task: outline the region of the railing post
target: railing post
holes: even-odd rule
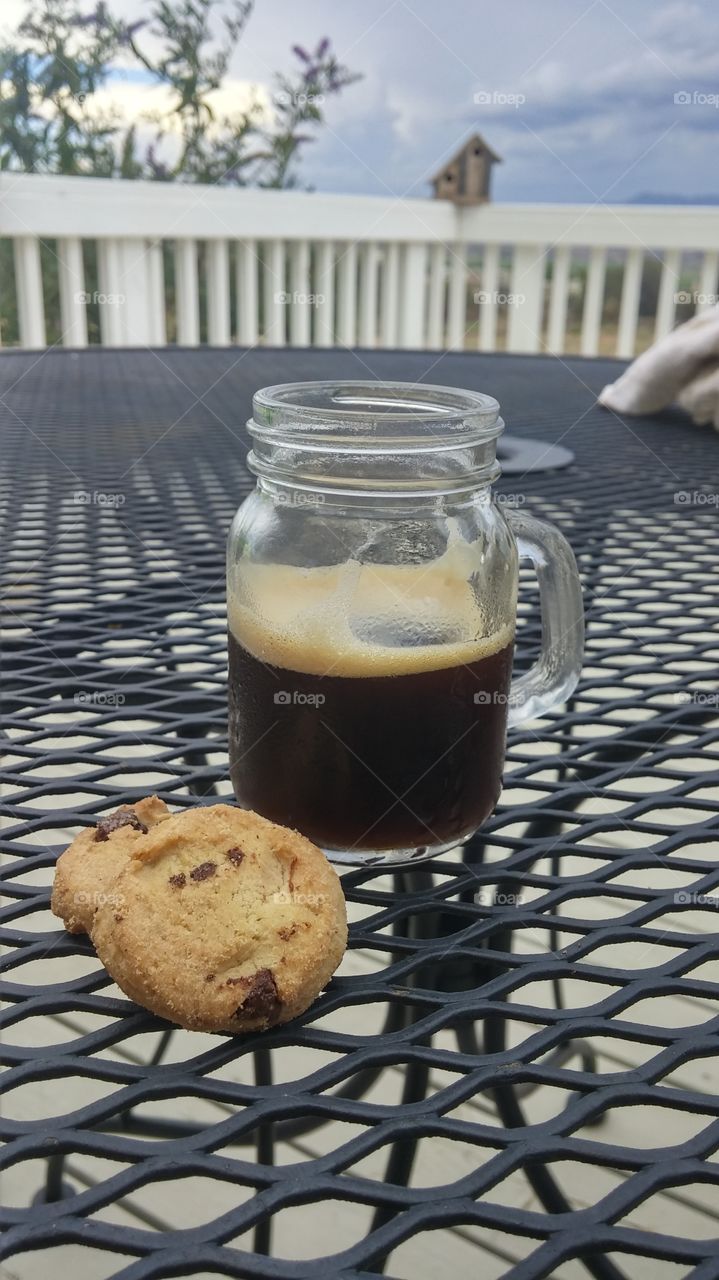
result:
[[[463,350],[465,345],[467,298],[466,299],[467,277],[466,250],[465,244],[459,241],[450,246],[450,268],[448,294],[447,348],[455,350]]]
[[[497,299],[499,282],[500,246],[496,244],[486,244],[484,247],[481,274],[481,288],[479,292],[478,311],[478,345],[482,351],[496,351],[498,306]]]
[[[628,250],[624,264],[617,336],[616,355],[621,358],[631,358],[634,353],[639,312],[644,255],[643,249],[635,247]]]
[[[606,261],[606,248],[596,246],[591,249],[586,284],[582,323],[580,351],[583,356],[594,356],[598,354],[604,289]]]
[[[311,324],[310,279],[310,260],[309,241],[301,240],[292,244],[290,262],[290,273],[291,295],[289,303],[289,319],[290,341],[293,346],[305,347],[310,345]]]
[[[423,243],[410,243],[405,246],[404,250],[402,272],[402,285],[399,324],[399,347],[406,349],[421,348],[424,344],[424,315],[427,265],[427,245]]]
[[[62,345],[70,347],[83,348],[87,346],[88,340],[84,268],[81,241],[76,236],[58,239],[57,244],[59,290],[61,315]]]
[[[163,245],[161,240],[155,239],[149,243],[147,248],[149,307],[149,345],[163,346],[167,343],[165,282]]]
[[[237,263],[236,287],[237,295],[237,342],[244,346],[253,346],[258,342],[259,326],[258,257],[256,240],[249,239],[237,243]]]
[[[428,301],[428,321],[427,344],[430,349],[441,349],[443,345],[445,322],[446,246],[441,242],[437,242],[432,245],[430,256],[429,292]]]
[[[101,344],[107,346],[118,347],[123,345],[123,328],[120,307],[115,300],[122,294],[122,269],[120,241],[114,237],[98,241],[98,275],[99,293],[98,306],[99,312]]]
[[[314,290],[319,300],[316,304],[314,314],[314,344],[320,347],[332,347],[334,340],[334,245],[332,241],[322,241],[316,248]]]
[[[359,294],[359,333],[358,338],[360,346],[372,348],[377,345],[378,266],[379,262],[377,244],[369,243],[362,247],[360,259]]]
[[[194,346],[199,345],[199,298],[197,248],[196,240],[182,238],[175,241],[175,287],[177,340],[179,345]]]
[[[550,352],[559,354],[564,351],[566,327],[571,258],[571,251],[568,246],[560,244],[554,248],[550,296],[547,344]]]
[[[106,304],[118,312],[119,346],[149,346],[153,341],[155,326],[153,287],[156,275],[152,262],[152,249],[150,243],[143,238],[123,238],[118,244],[119,278],[117,284],[118,297],[114,303]]]
[[[229,252],[227,240],[215,239],[207,243],[207,298],[208,340],[211,345],[226,346],[230,345],[230,311]]]
[[[338,286],[338,306],[337,327],[339,344],[348,347],[353,346],[356,340],[357,271],[357,248],[355,243],[348,243],[340,246],[340,254],[337,266]]]
[[[515,245],[513,257],[510,290],[515,300],[508,305],[508,332],[507,349],[512,352],[533,354],[540,350],[545,266],[545,250],[541,245]]]
[[[380,323],[381,343],[386,349],[397,346],[399,318],[399,271],[400,267],[399,246],[395,241],[385,246],[380,282],[380,300],[381,314]]]
[[[655,330],[654,337],[656,341],[670,332],[674,322],[675,308],[675,295],[678,289],[680,274],[680,252],[675,249],[664,251],[655,322]]]
[[[39,239],[31,236],[15,237],[13,244],[20,344],[24,347],[32,349],[45,347],[46,343],[46,335]]]
[[[266,345],[281,347],[285,346],[285,326],[287,310],[285,284],[285,250],[283,241],[276,239],[265,242],[265,251],[263,259],[264,341]]]

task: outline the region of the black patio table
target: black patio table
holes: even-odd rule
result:
[[[28,1251],[45,1250],[45,1274],[62,1265],[63,1245],[80,1243],[99,1252],[98,1273],[135,1280],[207,1273],[243,1277],[401,1276],[404,1241],[445,1228],[465,1231],[494,1262],[517,1280],[554,1276],[573,1258],[599,1280],[635,1276],[639,1258],[677,1263],[673,1276],[719,1277],[719,1239],[644,1230],[635,1223],[652,1196],[708,1195],[719,1182],[716,1000],[719,786],[717,507],[719,500],[719,436],[673,413],[627,422],[594,406],[596,393],[620,368],[612,361],[493,355],[260,349],[4,353],[0,359],[0,420],[5,501],[4,849],[6,1009],[4,1015],[6,1186],[35,1160],[37,1195],[4,1213],[3,1254],[20,1273]],[[505,477],[497,492],[561,526],[574,546],[585,587],[588,622],[585,678],[569,707],[510,734],[504,795],[496,813],[465,850],[393,877],[363,868],[342,877],[352,916],[350,963],[301,1019],[258,1037],[200,1037],[172,1030],[119,995],[83,938],[67,936],[47,910],[54,858],[78,827],[153,790],[175,807],[228,795],[223,598],[224,537],[235,509],[250,487],[244,425],[255,388],[280,381],[357,376],[432,381],[496,394],[512,433],[570,445],[575,461],[565,469]],[[338,1201],[361,1224],[339,1251],[317,1232],[315,1256],[273,1255],[273,1220],[294,1206],[319,1207],[331,1218]],[[196,1221],[158,1222],[149,1192],[170,1178],[231,1188],[230,1204],[205,1191]],[[539,624],[530,588],[520,618],[520,662],[537,646]],[[419,1160],[450,1143],[471,1154],[456,1177]],[[617,1115],[629,1139],[644,1115],[649,1141],[614,1142]],[[573,1184],[590,1169],[597,1191],[578,1205]],[[292,1141],[306,1146],[290,1161],[277,1158]],[[520,1180],[528,1195],[503,1194]],[[676,1008],[694,1013],[677,1026]]]

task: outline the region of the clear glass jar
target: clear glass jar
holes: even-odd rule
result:
[[[492,499],[491,483],[499,475],[495,444],[503,426],[497,402],[487,395],[421,384],[362,382],[317,382],[268,387],[254,396],[249,460],[258,485],[236,514],[228,542],[229,732],[231,775],[238,803],[307,835],[337,861],[353,863],[404,862],[443,852],[468,838],[490,815],[500,794],[507,724],[541,714],[570,695],[579,677],[583,648],[581,589],[571,548],[555,528],[514,510],[506,514]],[[534,562],[540,585],[543,637],[541,657],[530,671],[511,682],[519,555]]]

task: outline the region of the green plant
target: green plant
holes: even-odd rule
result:
[[[293,74],[274,76],[271,112],[255,101],[246,109],[218,116],[211,97],[225,82],[232,56],[253,10],[253,0],[149,0],[144,19],[129,23],[114,16],[106,0],[99,0],[93,12],[86,12],[76,0],[29,0],[26,13],[11,39],[0,48],[0,170],[277,187],[296,186],[298,154],[322,123],[324,102],[360,77],[339,62],[326,38],[312,51],[294,45],[297,68]],[[114,75],[119,60],[145,72],[149,82],[166,87],[169,101],[167,111],[144,119],[156,131],[152,143],[139,143],[138,120],[126,119],[117,111],[100,113],[92,98]]]

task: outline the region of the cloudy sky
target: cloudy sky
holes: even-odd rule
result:
[[[327,34],[341,59],[365,77],[327,107],[327,125],[319,140],[306,150],[302,178],[319,190],[425,195],[428,177],[471,131],[479,129],[505,161],[495,170],[494,197],[500,200],[625,201],[645,192],[686,197],[719,195],[719,3],[715,0],[542,0],[361,0],[256,0],[255,10],[234,58],[225,104],[243,101],[248,82],[269,87],[273,70],[290,68],[292,43],[311,45]],[[153,96],[149,85],[117,79],[114,91],[133,113],[142,109]],[[146,15],[149,0],[109,0],[114,11],[133,17]],[[7,28],[24,7],[22,0],[2,0],[0,24]]]

